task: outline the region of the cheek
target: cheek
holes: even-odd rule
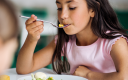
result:
[[[90,17],[87,11],[78,11],[73,14],[75,15],[72,15],[72,18],[75,26],[78,27],[84,27],[88,24]]]
[[[57,13],[59,22],[60,22],[60,13],[59,12]]]

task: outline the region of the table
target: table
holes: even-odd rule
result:
[[[10,80],[17,80],[22,77],[26,76],[30,76],[32,74],[30,73],[31,74],[20,75],[16,73],[16,68],[9,68],[11,69],[7,69],[5,73],[2,74],[9,75],[10,76]],[[59,75],[55,73],[52,69],[42,68],[34,72],[31,72],[35,74],[37,72],[44,72],[46,74],[50,74]]]

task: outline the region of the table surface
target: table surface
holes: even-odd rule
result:
[[[16,73],[16,68],[10,68],[12,69],[7,69],[5,73],[3,74],[10,76],[10,80],[17,80],[22,77],[29,76],[32,74],[30,73],[31,74],[20,75]],[[31,73],[35,74],[37,72],[44,72],[46,74],[50,74],[59,75],[55,73],[52,69],[42,68],[34,72]]]

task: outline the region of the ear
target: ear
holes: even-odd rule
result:
[[[95,15],[95,13],[93,9],[90,9],[90,17],[94,17]]]

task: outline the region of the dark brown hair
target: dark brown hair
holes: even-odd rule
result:
[[[120,25],[118,20],[116,14],[110,5],[108,1],[109,0],[86,0],[88,7],[88,9],[93,9],[95,13],[95,16],[92,21],[91,28],[94,34],[101,38],[109,39],[113,39],[120,36],[121,35],[125,35],[123,36],[128,37],[127,32],[126,34],[127,30],[123,29]],[[56,73],[61,74],[61,72],[68,72],[70,69],[70,65],[69,65],[65,55],[66,55],[66,46],[64,46],[69,40],[70,38],[71,40],[71,36],[67,35],[64,31],[63,29],[58,28],[58,38],[55,51],[54,50],[54,54],[52,60],[53,69]],[[64,55],[64,57],[65,58],[61,59],[61,53],[65,54]],[[62,51],[62,48],[64,48],[64,51]],[[56,57],[56,61],[54,63],[54,61]],[[107,33],[105,32],[109,31],[109,33]],[[121,34],[119,35],[114,35],[116,34]],[[59,25],[59,22],[58,23]]]

